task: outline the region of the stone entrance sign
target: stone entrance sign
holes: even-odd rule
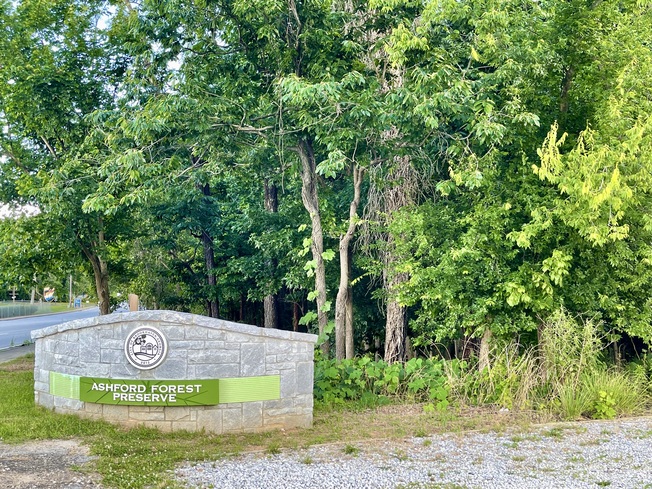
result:
[[[261,328],[189,314],[166,311],[142,311],[78,320],[31,332],[35,343],[35,402],[58,412],[105,420],[128,426],[143,425],[167,431],[184,430],[204,430],[216,433],[256,431],[311,426],[313,402],[313,356],[316,335]]]

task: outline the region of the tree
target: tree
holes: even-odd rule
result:
[[[48,1],[36,2],[27,0],[17,4],[5,4],[2,8],[1,64],[3,68],[0,83],[0,113],[4,130],[0,142],[4,156],[2,163],[3,186],[9,199],[29,202],[38,205],[42,213],[41,219],[50,219],[52,231],[62,231],[63,235],[52,235],[51,239],[74,244],[67,253],[83,253],[94,274],[101,314],[109,313],[108,241],[112,240],[117,229],[128,229],[121,215],[107,217],[97,213],[83,213],[81,208],[84,197],[96,188],[97,150],[87,139],[91,128],[86,117],[93,111],[113,103],[114,89],[122,71],[119,57],[108,42],[105,32],[96,27],[99,17],[104,14],[105,3],[101,2]]]

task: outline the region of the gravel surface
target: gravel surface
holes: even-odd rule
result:
[[[182,467],[175,471],[177,479],[188,488],[265,489],[355,488],[374,489],[403,488],[407,489],[512,488],[652,488],[652,418],[612,421],[597,421],[549,425],[501,433],[482,433],[448,434],[399,441],[365,442],[347,446],[332,445],[293,450],[274,455],[261,453],[244,455],[229,459]]]
[[[77,489],[100,488],[99,478],[96,474],[82,470],[84,465],[93,459],[88,455],[88,448],[73,440],[40,440],[17,445],[0,443],[0,488],[5,489]]]

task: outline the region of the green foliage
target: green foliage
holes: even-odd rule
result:
[[[594,417],[598,419],[613,419],[616,415],[616,400],[607,391],[601,390],[598,394],[598,398],[595,403],[594,412]]]
[[[446,368],[447,382],[450,387],[450,398],[463,404],[479,405],[490,404],[512,409],[532,409],[549,411],[564,419],[572,420],[584,417],[603,418],[635,414],[641,411],[650,395],[648,388],[649,382],[644,365],[639,364],[628,371],[610,369],[601,361],[603,347],[599,334],[599,323],[588,320],[578,321],[565,311],[561,309],[542,324],[541,329],[542,340],[538,348],[523,349],[516,343],[512,342],[503,347],[494,344],[489,368],[479,371],[475,361],[461,363],[458,369]]]
[[[373,362],[368,356],[356,359],[339,361],[322,359],[315,364],[315,399],[326,404],[341,404],[349,400],[368,402],[376,402],[383,398],[399,399],[404,401],[427,402],[439,409],[446,409],[449,391],[444,373],[444,361],[432,358],[426,359],[419,358],[410,360],[404,364],[398,363],[388,364],[382,360]]]

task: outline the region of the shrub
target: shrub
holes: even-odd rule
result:
[[[419,402],[432,402],[435,407],[442,409],[447,406],[449,392],[444,373],[444,360],[431,358],[426,359],[420,358],[411,360],[403,364],[399,363],[389,364],[383,361],[373,361],[369,356],[355,359],[341,361],[321,359],[315,363],[315,399],[326,404],[341,404],[347,400],[360,400],[371,403],[377,402],[381,399],[391,398],[401,400]]]

